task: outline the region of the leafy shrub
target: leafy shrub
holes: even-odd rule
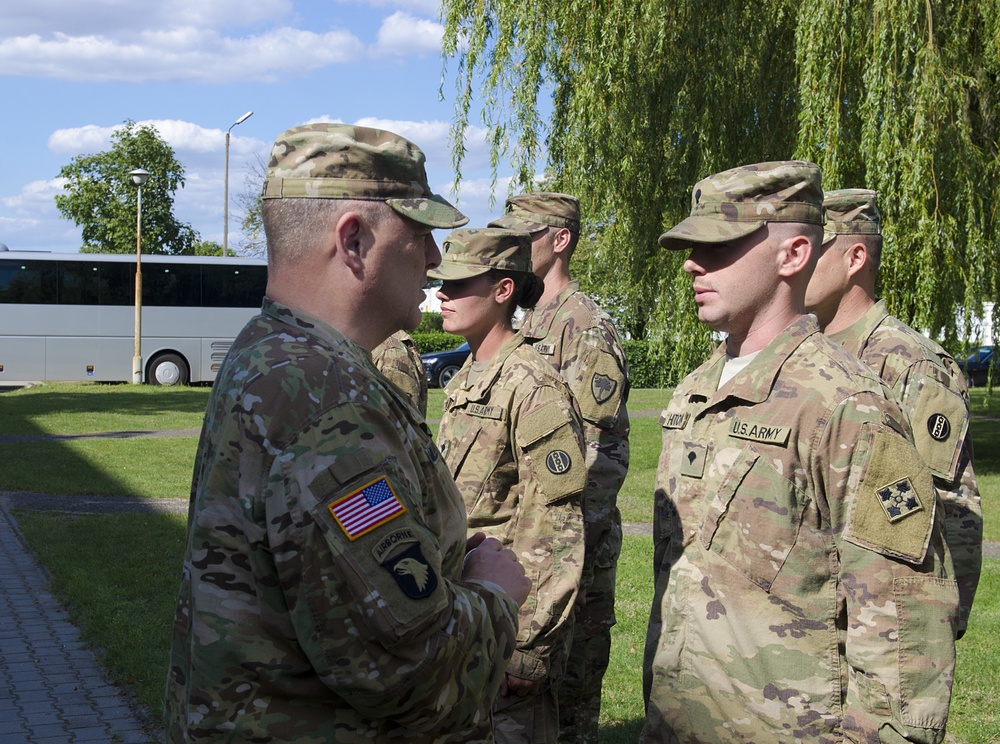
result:
[[[439,332],[443,332],[443,319],[441,313],[431,312],[423,312],[421,322],[412,334],[422,334]]]
[[[441,331],[433,332],[420,332],[419,329],[410,334],[421,354],[448,350],[453,349],[465,340],[463,337]]]
[[[675,386],[678,381],[672,379],[666,362],[667,354],[665,350],[653,348],[651,344],[645,339],[631,339],[623,342],[623,348],[629,365],[630,387],[635,388],[661,388]]]

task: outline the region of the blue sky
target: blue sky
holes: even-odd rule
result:
[[[3,103],[0,131],[0,241],[12,249],[76,252],[81,230],[58,214],[53,198],[62,188],[57,173],[76,156],[108,150],[112,132],[127,119],[154,125],[186,170],[186,184],[175,196],[175,216],[198,231],[204,240],[223,242],[225,130],[248,110],[254,115],[231,130],[229,247],[239,247],[239,209],[233,198],[243,190],[248,166],[258,154],[266,159],[272,141],[285,128],[322,119],[385,127],[409,138],[427,152],[429,181],[435,191],[455,200],[447,136],[454,109],[454,61],[446,70],[440,54],[441,29],[436,0],[34,0],[9,5],[0,16],[0,93]],[[488,159],[481,126],[472,126],[466,145],[468,149],[457,203],[474,225],[483,225],[501,209],[510,180],[501,172],[492,208]]]

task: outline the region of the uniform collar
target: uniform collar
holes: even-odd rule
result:
[[[452,396],[456,404],[481,401],[488,397],[491,389],[498,378],[506,361],[515,350],[526,342],[523,336],[518,332],[513,337],[504,343],[494,356],[489,360],[486,367],[479,375],[474,383],[468,384],[468,375],[466,367],[471,367],[473,360],[471,354],[465,364],[462,371],[455,377],[459,382],[458,388]]]
[[[889,315],[884,300],[879,300],[856,321],[850,326],[830,336],[830,338],[842,346],[851,354],[856,357],[860,356],[861,350],[865,348],[870,338]]]
[[[520,325],[520,331],[526,338],[537,339],[543,339],[547,337],[559,309],[575,294],[579,291],[579,281],[571,280],[545,307],[536,307],[527,311]]]

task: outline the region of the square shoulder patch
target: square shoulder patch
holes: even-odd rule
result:
[[[848,497],[848,515],[844,533],[845,540],[862,547],[915,564],[921,563],[925,555],[934,523],[936,499],[929,471],[911,443],[886,426],[865,424],[854,453]]]

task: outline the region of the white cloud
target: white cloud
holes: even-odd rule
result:
[[[179,158],[184,154],[200,155],[224,152],[224,129],[206,128],[190,122],[166,119],[141,121],[136,124],[152,126],[163,140],[174,149]],[[100,152],[111,148],[111,135],[123,125],[104,127],[88,125],[83,127],[56,130],[49,138],[48,145],[53,152],[70,156]],[[251,137],[239,137],[234,131],[230,138],[230,158],[248,157],[266,147],[265,143]]]
[[[398,8],[429,16],[438,17],[440,10],[440,0],[337,0],[341,4],[362,4],[374,8]]]
[[[170,81],[223,82],[244,81],[275,82],[288,75],[298,76],[335,64],[353,62],[364,54],[364,45],[353,33],[340,30],[318,33],[284,27],[244,38],[223,37],[213,31],[187,26],[161,31],[143,31],[126,42],[102,35],[72,36],[61,33],[13,37],[0,40],[0,66],[5,74],[89,82],[118,81],[129,82]]]
[[[143,29],[187,26],[211,28],[253,25],[291,17],[294,11],[292,0],[173,0],[166,2],[159,0],[31,0],[31,2],[8,3],[0,17],[0,37],[46,34],[56,31],[78,36],[101,35],[111,38],[123,39]]]
[[[399,11],[384,19],[378,33],[377,40],[372,54],[378,57],[390,56],[431,55],[440,53],[443,28],[439,23],[425,19],[418,18],[404,11]]]
[[[18,215],[34,219],[34,216],[45,217],[50,217],[57,214],[54,198],[55,195],[62,192],[66,179],[60,178],[32,181],[23,186],[17,195],[8,197],[0,198],[0,203]]]

